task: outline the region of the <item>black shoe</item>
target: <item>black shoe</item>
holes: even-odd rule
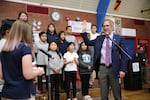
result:
[[[65,89],[60,89],[60,92],[63,93],[65,92]]]
[[[94,78],[97,79],[99,79],[99,77]]]
[[[89,88],[92,88],[92,85],[89,85]]]

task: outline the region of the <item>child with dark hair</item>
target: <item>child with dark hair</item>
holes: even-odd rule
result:
[[[65,32],[64,31],[60,31],[58,34],[58,39],[57,43],[59,48],[59,50],[62,54],[63,56],[64,54],[65,53],[67,52],[67,47],[69,42],[67,40],[66,42],[65,36]]]
[[[77,53],[78,47],[78,43],[75,36],[73,35],[72,31],[72,27],[71,26],[67,26],[66,29],[65,34],[66,32],[65,36],[66,34],[65,39],[69,42],[73,42],[75,45],[75,50]]]
[[[0,30],[1,44],[0,42],[1,46],[0,44],[0,49],[1,49],[3,45],[2,44],[2,40],[4,44],[5,39],[8,37],[10,29],[12,25],[15,21],[16,20],[10,19],[6,19],[2,21],[2,24]]]
[[[49,43],[49,48],[48,55],[49,53],[52,57],[53,58],[49,58],[49,62],[47,63],[49,63],[47,69],[47,75],[51,75],[50,76],[51,87],[48,88],[51,88],[51,100],[60,100],[60,96],[59,95],[60,91],[59,90],[61,78],[63,63],[64,65],[63,61],[63,57],[61,53],[59,52],[57,44],[55,41],[53,41]],[[49,78],[48,76],[47,78]]]
[[[97,32],[97,25],[93,24],[91,26],[91,31],[92,32],[88,33],[88,37],[90,40],[94,40],[98,37],[97,36],[101,35]],[[89,86],[91,89],[95,80],[95,78],[98,79],[98,71],[97,70],[99,69],[94,69],[92,73],[91,74],[89,82]],[[91,50],[91,55],[94,56],[94,46],[89,46],[90,52]],[[95,68],[97,67],[92,66]]]
[[[10,19],[6,19],[2,21],[2,26],[1,24],[0,33],[1,33],[0,36],[1,34],[0,47],[0,53],[4,45],[6,40],[8,37],[10,29],[15,20]],[[4,81],[2,80],[0,80],[0,100],[1,100],[1,91],[3,87]]]
[[[47,42],[50,43],[52,41],[57,41],[58,37],[55,25],[52,23],[50,23],[47,28]]]
[[[65,74],[65,86],[67,87],[65,87],[67,95],[67,100],[71,100],[70,94],[70,83],[72,83],[73,93],[73,98],[72,100],[77,100],[76,95],[76,78],[77,80],[76,76],[77,70],[77,66],[79,62],[78,61],[78,55],[75,51],[75,44],[72,42],[71,41],[68,45],[67,51],[64,55],[64,62],[65,66],[64,70]]]
[[[39,50],[43,50],[47,52],[48,50],[47,35],[45,32],[40,32],[39,35],[40,40],[37,42],[35,42],[35,49],[36,57],[37,67],[43,67],[45,71],[46,72],[47,59],[45,54]],[[38,88],[37,93],[41,93],[43,90],[42,76],[38,76]],[[47,80],[46,83],[47,85]],[[46,77],[46,73],[45,74]]]
[[[79,48],[78,52],[79,58],[79,72],[81,80],[82,86],[82,91],[83,99],[81,100],[92,100],[91,96],[88,95],[89,86],[89,82],[90,76],[93,70],[92,65],[93,67],[93,55],[92,57],[91,52],[88,47],[85,43],[86,42],[81,42]]]
[[[67,50],[67,47],[69,42],[67,40],[66,42],[65,36],[65,32],[64,31],[60,31],[58,34],[58,41],[57,42],[59,50],[62,54],[63,56],[65,52],[66,54]],[[64,89],[64,66],[62,69],[61,83],[61,88],[63,92]]]

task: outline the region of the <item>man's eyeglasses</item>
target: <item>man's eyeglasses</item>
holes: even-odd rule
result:
[[[103,25],[103,27],[109,27],[111,25]]]

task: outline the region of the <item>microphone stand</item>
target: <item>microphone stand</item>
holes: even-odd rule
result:
[[[111,43],[114,43],[126,56],[130,59],[132,59],[132,57],[123,49],[112,39],[107,35],[106,34],[106,38],[107,38],[113,42]]]
[[[106,34],[106,38],[107,38],[112,41],[113,44],[114,42],[115,46],[117,46],[121,51],[122,52],[131,60],[133,58],[121,47],[119,46],[121,45],[119,45],[112,39],[107,35]],[[120,96],[121,100],[122,100],[122,96],[121,87],[121,78],[119,76],[119,82],[120,92]]]
[[[50,79],[50,69],[48,68],[48,100],[52,100],[50,98],[51,93],[50,95],[51,91],[50,93],[51,89],[50,91],[51,86]],[[50,57],[48,55],[48,66],[49,66]]]
[[[48,68],[48,100],[52,100],[50,98],[51,93],[50,95],[51,91],[50,93],[51,89],[50,91],[51,86],[50,79],[50,69]],[[48,65],[49,67],[49,64],[50,58],[54,58],[52,56],[45,51],[41,49],[39,50],[46,55],[47,57],[48,55]]]

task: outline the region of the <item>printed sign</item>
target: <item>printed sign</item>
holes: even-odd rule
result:
[[[84,22],[78,21],[68,21],[68,25],[72,27],[72,32],[78,33],[82,33],[82,23]],[[91,32],[91,24],[92,23],[88,22],[87,21],[86,32]]]

